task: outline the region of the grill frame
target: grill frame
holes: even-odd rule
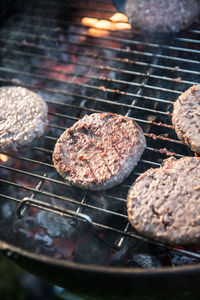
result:
[[[158,268],[155,270],[146,270],[138,268],[118,268],[98,266],[93,266],[62,260],[53,259],[44,255],[37,255],[24,250],[1,241],[0,242],[0,249],[5,255],[16,262],[22,268],[45,280],[74,292],[85,299],[103,299],[107,300],[112,298],[117,299],[133,299],[133,296],[145,296],[149,299],[153,299],[162,295],[166,300],[171,297],[191,299],[191,297],[199,297],[200,294],[198,286],[200,273],[200,266],[181,266],[174,268]]]
[[[142,99],[150,101],[154,101],[163,102],[167,104],[173,103],[173,101],[150,97],[145,95],[141,94],[141,89],[149,89],[172,93],[177,96],[182,92],[178,90],[167,89],[147,84],[149,79],[157,79],[169,81],[172,79],[160,77],[151,73],[152,68],[165,69],[165,65],[157,65],[156,62],[159,59],[164,59],[175,60],[191,64],[200,64],[197,60],[190,60],[180,57],[176,57],[176,58],[162,54],[162,50],[187,51],[194,54],[199,54],[200,51],[169,46],[151,43],[153,44],[137,41],[127,41],[132,44],[147,46],[157,50],[159,48],[158,54],[135,50],[130,54],[143,55],[146,57],[150,57],[153,55],[155,59],[155,63],[150,64],[144,61],[145,67],[148,67],[146,73],[132,72],[130,71],[124,72],[133,75],[137,75],[143,78],[140,83],[133,83],[138,89],[137,93],[127,93],[125,95],[123,91],[107,90],[107,92],[119,94],[135,98],[131,104],[124,103],[112,102],[112,105],[127,107],[127,114],[129,114],[131,108],[132,109],[144,110],[144,108],[136,105],[137,99]],[[124,274],[125,277],[133,276],[138,274],[159,276],[162,274],[170,277],[177,270],[177,274],[180,274],[184,275],[185,272],[191,273],[199,273],[200,269],[199,264],[192,266],[176,267],[175,271],[170,267],[153,270],[143,270],[135,268],[112,267],[90,266],[61,260],[57,260],[49,257],[48,258],[42,255],[38,256],[1,241],[0,246],[2,250],[15,256],[17,254],[19,262],[21,256],[34,261],[46,263],[47,262],[51,265],[59,268],[62,267],[84,272],[97,272],[104,276],[106,273],[111,274],[115,277]],[[142,122],[150,126],[160,126],[160,124],[155,122],[154,123],[136,118],[133,118],[138,122]],[[88,100],[93,101],[97,101],[108,104],[107,100],[88,96]],[[76,118],[72,116],[65,116],[59,113],[50,113],[50,115],[68,118],[71,120],[76,120]],[[159,164],[152,161],[147,162],[143,158],[142,162],[147,163],[153,166],[159,166]],[[108,48],[107,51],[118,51],[127,53],[125,49],[113,49]],[[79,83],[78,86],[82,88],[93,88],[84,83]],[[13,80],[5,79],[1,77],[0,82],[13,83]],[[37,189],[25,187],[32,193],[38,193]],[[122,38],[105,38],[105,40],[113,40],[119,42]],[[31,176],[35,176],[40,180],[47,180],[45,177],[31,174]],[[15,172],[24,173],[30,175],[28,172],[12,168]],[[192,71],[186,69],[180,70],[179,68],[179,72],[186,73],[191,73]],[[0,71],[11,72],[15,71],[12,69],[3,69],[1,66]],[[28,74],[24,74],[25,72],[21,75],[28,75],[39,78],[40,76],[32,73]],[[195,83],[193,82],[184,80],[183,83],[187,85]],[[183,143],[177,140],[172,139],[172,143],[181,144]],[[140,61],[134,62],[134,64],[141,66],[144,64]],[[57,89],[48,88],[45,90],[55,92]],[[71,93],[71,96],[82,97],[82,95]],[[48,167],[52,167],[52,165],[42,162],[39,163],[43,164]],[[152,133],[145,132],[147,137],[152,137]],[[51,153],[53,152],[48,149],[43,149],[44,152]],[[23,85],[33,89],[36,87],[25,84]],[[57,102],[54,100],[48,99],[47,103]],[[120,80],[119,84],[127,84],[127,82]],[[71,92],[62,92],[63,94],[69,96]],[[70,51],[60,51],[70,55]],[[167,127],[172,128],[172,126],[168,124],[163,124]],[[31,162],[31,160],[23,157],[18,159],[24,159]],[[191,42],[194,43],[194,40],[187,39],[187,42]],[[48,139],[57,140],[49,135]],[[148,113],[156,111],[150,108]],[[1,168],[7,169],[10,168],[4,165]],[[161,112],[161,114],[168,115],[168,112]],[[65,106],[70,107],[71,104],[62,104]],[[147,150],[152,150],[153,148],[147,146]],[[64,129],[64,127],[58,125],[59,129]],[[104,77],[103,81],[110,81],[105,78]],[[120,71],[113,68],[112,71]],[[66,84],[74,84],[69,81]],[[49,126],[55,127],[55,123]],[[89,108],[88,111],[95,111]],[[178,153],[177,157],[182,157]],[[85,46],[91,47],[90,44]],[[172,72],[173,68],[169,67]],[[185,42],[185,38],[181,41]],[[20,74],[19,70],[16,74]],[[91,79],[95,79],[93,75]],[[76,42],[71,44],[76,45]],[[71,22],[64,22],[69,24]],[[30,56],[31,52],[27,54]],[[58,71],[59,74],[63,72]],[[113,80],[114,83],[117,80]],[[37,88],[38,91],[41,88]],[[198,34],[200,33],[197,29]],[[20,200],[16,198],[17,201]]]

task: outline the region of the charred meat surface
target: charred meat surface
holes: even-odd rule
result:
[[[0,90],[0,150],[8,150],[17,151],[21,147],[30,143],[36,138],[42,136],[47,125],[47,117],[48,109],[46,104],[44,100],[39,96],[35,93],[25,88],[21,87],[2,87]]]
[[[200,12],[200,2],[197,0],[135,0],[126,0],[125,11],[129,19],[129,23],[131,23],[134,28],[138,28],[145,31],[156,32],[178,32],[186,28],[193,23],[198,16]]]
[[[94,190],[103,190],[114,186],[122,182],[131,172],[139,160],[146,145],[144,134],[139,126],[132,120],[123,116],[111,113],[95,113],[88,116],[88,114],[63,133],[56,143],[53,155],[53,160],[56,170],[70,183],[83,188]]]
[[[184,141],[186,145],[188,145],[195,153],[200,153],[200,83],[199,85],[195,85],[191,87],[182,94],[181,94],[177,100],[174,104],[174,108],[172,117],[172,121],[176,132],[179,139]]]
[[[194,157],[185,157],[178,160],[173,157],[165,160],[160,168],[150,169],[138,177],[138,178],[131,188],[128,194],[127,208],[129,221],[137,231],[151,238],[171,244],[175,244],[190,245],[200,243],[200,163],[200,158]]]

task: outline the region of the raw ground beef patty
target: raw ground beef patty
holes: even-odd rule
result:
[[[127,206],[128,218],[133,227],[139,232],[153,239],[172,244],[192,245],[200,243],[200,158],[196,157],[186,157],[179,159],[171,157],[163,162],[162,166],[154,169],[150,169],[138,177],[136,181],[130,189],[128,195]]]
[[[172,118],[172,122],[174,126],[176,132],[179,139],[184,141],[186,145],[188,145],[195,153],[200,153],[200,84],[191,87],[178,97],[177,101],[174,104],[174,108]]]
[[[90,115],[86,115],[63,133],[56,143],[53,155],[53,163],[58,172],[68,181],[72,184],[84,188],[94,190],[101,190],[109,188],[122,182],[124,178],[128,176],[139,160],[146,145],[144,134],[139,126],[132,120],[123,116],[111,113],[95,113]]]
[[[35,93],[25,88],[21,87],[1,87],[0,90],[0,150],[12,150],[17,151],[21,147],[30,143],[37,137],[42,136],[47,125],[47,117],[48,109],[46,104],[44,100],[39,96]]]
[[[125,6],[125,12],[129,19],[129,23],[131,23],[134,28],[138,28],[145,31],[156,32],[178,32],[186,28],[193,23],[198,16],[200,12],[200,4],[199,0],[127,0]]]

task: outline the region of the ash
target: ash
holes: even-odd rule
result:
[[[34,228],[36,225],[36,219],[34,217],[28,216],[24,218],[24,223],[25,227],[30,228]]]
[[[136,254],[138,255],[133,255],[133,259],[137,264],[143,268],[153,268],[160,267],[161,265],[161,263],[154,257],[150,255],[146,254]]]
[[[155,253],[153,248],[147,243],[143,241],[139,240],[126,238],[123,243],[122,247],[113,254],[111,265],[116,266],[123,266],[124,264],[129,267],[136,267],[153,269],[154,268],[161,267],[163,264],[161,260],[160,259],[160,255]]]
[[[1,207],[1,209],[3,217],[7,219],[11,217],[12,216],[12,212],[11,203],[5,202],[7,203],[4,203]]]
[[[171,260],[172,266],[177,266],[189,264],[194,264],[199,262],[199,260],[197,259],[186,256],[181,256],[175,255]]]
[[[39,212],[36,218],[38,225],[47,230],[47,233],[52,237],[58,237],[63,236],[64,233],[74,231],[74,228],[70,223],[69,219],[63,218],[65,217],[60,217],[60,216],[53,213],[46,212],[42,211],[43,212]]]
[[[44,246],[51,246],[53,242],[51,238],[47,235],[42,233],[36,233],[34,237],[36,240],[41,241],[42,244],[44,244]]]

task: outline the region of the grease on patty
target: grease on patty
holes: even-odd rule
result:
[[[193,23],[200,13],[200,4],[199,0],[127,0],[125,6],[125,12],[129,19],[129,23],[131,23],[134,28],[138,28],[145,31],[156,32],[178,32],[186,28]]]
[[[179,139],[184,141],[184,143],[192,149],[195,153],[200,153],[200,84],[191,87],[178,97],[177,101],[174,104],[174,108],[172,118],[172,122],[174,126],[176,132]]]
[[[133,227],[139,232],[153,239],[172,244],[177,244],[188,245],[200,243],[200,158],[194,157],[188,157],[177,159],[172,157],[165,160],[162,166],[154,169],[150,169],[138,177],[136,181],[130,189],[128,194],[127,205],[128,218]]]
[[[123,116],[111,113],[95,113],[90,115],[86,115],[63,133],[56,143],[53,155],[53,163],[58,172],[69,182],[74,185],[84,188],[94,190],[103,190],[114,186],[122,182],[131,172],[139,160],[146,145],[144,134],[139,126],[132,120]]]
[[[47,118],[48,108],[44,100],[39,96],[35,93],[25,88],[21,87],[1,87],[0,90],[0,150],[10,150],[17,151],[21,147],[30,143],[36,138],[42,136],[47,125]]]

